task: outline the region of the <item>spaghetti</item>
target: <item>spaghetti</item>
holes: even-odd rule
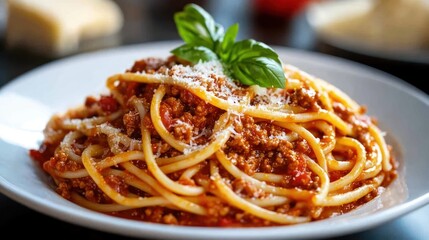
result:
[[[39,150],[31,150],[30,155],[41,163],[44,169],[52,178],[60,195],[84,207],[115,216],[160,223],[199,226],[265,226],[293,224],[319,220],[347,212],[369,201],[378,195],[380,187],[387,186],[395,177],[395,162],[381,132],[373,119],[365,115],[365,109],[337,88],[292,66],[285,65],[283,70],[289,82],[284,90],[240,85],[225,75],[219,62],[210,62],[187,65],[172,57],[166,60],[150,58],[137,61],[125,73],[113,75],[107,79],[108,95],[87,98],[84,105],[52,117],[45,129],[45,139]]]

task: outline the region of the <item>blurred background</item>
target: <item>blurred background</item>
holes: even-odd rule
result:
[[[18,76],[42,65],[59,59],[85,52],[89,52],[127,45],[149,42],[180,39],[173,20],[173,14],[183,9],[184,4],[194,2],[206,9],[218,23],[226,27],[236,23],[240,25],[238,39],[252,38],[270,45],[282,46],[336,56],[376,68],[404,80],[427,94],[429,90],[427,86],[429,67],[429,0],[210,0],[196,1],[174,0],[6,0],[0,0],[0,88]],[[83,237],[94,239],[116,239],[116,236],[63,223],[42,215],[13,202],[0,193],[0,228],[6,233],[15,225],[30,225],[41,221],[53,228],[70,233],[70,237]],[[344,237],[350,239],[389,237],[393,239],[421,239],[429,233],[421,219],[427,219],[428,207],[383,226],[360,233]],[[13,232],[15,236],[21,233]]]
[[[217,22],[225,26],[238,22],[240,26],[238,39],[253,38],[271,45],[277,45],[334,55],[353,60],[388,72],[406,81],[427,92],[424,76],[429,72],[429,0],[244,0],[204,0],[196,2],[210,12]],[[193,1],[177,0],[141,0],[88,1],[16,0],[9,0],[11,7],[9,16],[6,0],[0,0],[0,84],[4,84],[25,72],[43,64],[65,56],[117,46],[164,40],[179,40],[173,19],[174,12],[181,10],[185,4]],[[51,36],[51,26],[63,30],[64,38]],[[113,8],[97,7],[97,2],[110,2],[114,4]],[[27,16],[29,12],[36,12],[42,16]],[[61,45],[59,50],[51,49],[52,45]],[[35,31],[36,27],[42,28],[45,34]],[[95,32],[92,36],[86,32]],[[63,39],[75,39],[68,42]],[[79,5],[86,5],[86,9]]]

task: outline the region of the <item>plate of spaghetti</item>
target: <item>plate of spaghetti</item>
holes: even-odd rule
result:
[[[423,180],[429,163],[423,158],[429,155],[426,138],[429,134],[427,125],[429,102],[427,96],[400,80],[371,68],[333,57],[276,46],[272,48],[255,41],[225,43],[223,52],[187,45],[188,38],[183,41],[149,43],[78,55],[51,63],[18,78],[0,90],[0,150],[0,190],[9,197],[37,211],[74,224],[122,235],[139,237],[201,239],[211,235],[223,239],[271,239],[320,238],[354,232],[376,226],[429,203],[429,189]],[[227,34],[235,31],[230,28],[222,39],[231,39]],[[190,10],[204,11],[195,6],[189,6]],[[194,52],[198,55],[198,61],[193,61]]]

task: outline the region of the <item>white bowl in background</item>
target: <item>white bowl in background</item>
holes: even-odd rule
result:
[[[341,34],[336,34],[331,31],[326,30],[329,25],[337,22],[350,20],[352,18],[356,18],[361,17],[365,14],[369,13],[373,8],[376,0],[326,0],[324,1],[314,1],[306,7],[305,17],[311,28],[316,34],[316,36],[321,42],[340,49],[346,51],[380,59],[389,60],[400,62],[429,65],[429,34],[425,34],[423,41],[427,41],[427,47],[420,48],[411,46],[409,48],[401,47],[395,48],[391,46],[388,48],[378,43],[371,43],[371,40],[362,38],[356,35],[348,37]],[[429,0],[425,0],[427,8],[427,18],[428,22],[427,27],[429,24]],[[385,17],[392,13],[383,13]],[[371,26],[365,25],[364,28],[370,28]],[[429,27],[426,29],[429,33]]]

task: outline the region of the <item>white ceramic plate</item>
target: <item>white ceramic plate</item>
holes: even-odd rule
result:
[[[126,47],[74,56],[47,65],[23,75],[0,90],[0,191],[13,199],[37,211],[71,223],[103,231],[130,236],[139,237],[197,239],[209,238],[215,236],[220,239],[279,239],[318,238],[341,235],[371,228],[409,212],[429,203],[429,185],[426,178],[429,167],[428,127],[427,122],[429,118],[429,99],[426,95],[407,84],[391,76],[370,68],[337,58],[279,47],[276,48],[283,61],[292,64],[337,86],[360,103],[367,106],[370,114],[378,117],[382,129],[386,130],[388,142],[395,147],[395,154],[400,163],[399,178],[379,197],[353,212],[326,220],[298,225],[279,227],[239,229],[230,229],[170,226],[140,222],[112,217],[85,209],[63,199],[55,193],[49,184],[48,178],[36,166],[28,156],[28,149],[37,147],[42,138],[41,131],[49,117],[55,112],[62,112],[71,107],[83,102],[86,96],[106,91],[104,86],[106,78],[112,74],[125,71],[136,59],[152,56],[166,57],[179,42],[160,42]]]
[[[323,30],[324,27],[334,22],[336,22],[366,13],[372,9],[374,0],[328,0],[326,1],[316,1],[310,4],[306,10],[305,15],[307,21],[318,37],[322,42],[346,51],[362,55],[380,59],[405,63],[429,65],[429,49],[424,49],[394,50],[392,49],[388,50],[371,46],[364,40],[350,38],[329,33]],[[429,0],[425,0],[427,3],[429,10]]]

